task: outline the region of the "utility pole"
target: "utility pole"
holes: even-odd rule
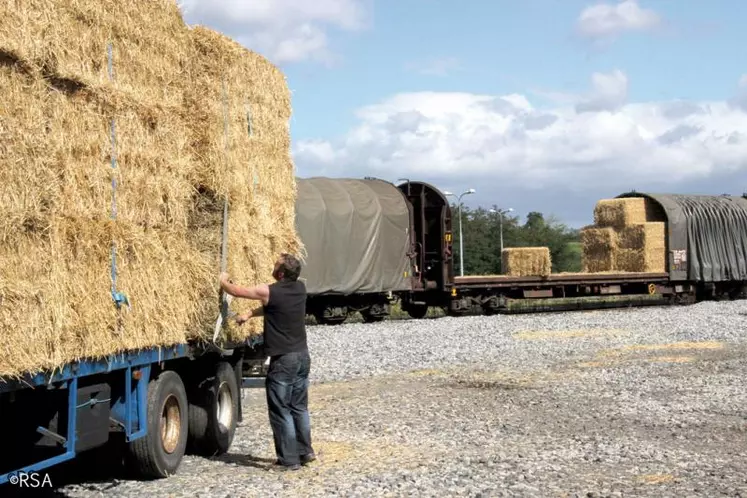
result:
[[[461,214],[461,200],[462,196],[472,194],[476,192],[472,187],[458,196],[450,192],[446,191],[443,192],[445,196],[452,196],[457,197],[458,201],[459,232],[460,250],[459,249],[460,257],[460,275],[464,276],[463,249],[462,217]]]
[[[513,208],[509,208],[505,210],[498,209],[498,210],[494,209],[490,209],[490,212],[493,213],[498,214],[499,218],[499,224],[500,246],[500,273],[503,274],[503,262],[502,255],[504,246],[503,237],[503,218],[505,213],[513,212]]]

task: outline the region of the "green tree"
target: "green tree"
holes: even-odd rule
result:
[[[503,215],[502,227],[504,247],[519,247],[544,246],[550,249],[554,272],[571,272],[580,271],[581,261],[579,233],[560,223],[551,216],[546,218],[541,212],[530,212],[522,226],[518,217]],[[487,275],[500,273],[501,261],[500,249],[501,215],[481,207],[472,210],[462,205],[462,228],[464,239],[464,257],[465,275]],[[455,271],[459,274],[459,208],[454,204],[452,211],[454,241]],[[493,210],[498,211],[497,207],[493,205]]]
[[[544,246],[549,248],[554,272],[580,271],[581,263],[577,248],[573,245],[579,241],[578,231],[572,230],[552,217],[548,221],[540,212],[530,212],[523,227],[522,240],[522,246]]]

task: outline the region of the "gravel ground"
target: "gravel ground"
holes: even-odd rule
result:
[[[747,371],[747,300],[672,308],[652,308],[514,316],[446,318],[309,328],[314,383],[310,396],[314,443],[320,460],[298,472],[278,474],[265,470],[274,457],[262,390],[249,390],[244,398],[245,420],[239,428],[230,454],[213,459],[186,457],[177,476],[149,483],[109,477],[100,482],[74,482],[57,490],[57,496],[187,497],[316,496],[651,496],[747,496],[747,394],[744,388]]]

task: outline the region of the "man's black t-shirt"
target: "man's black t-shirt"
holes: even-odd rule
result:
[[[267,356],[274,356],[294,352],[302,352],[307,351],[307,341],[305,325],[306,305],[307,296],[305,285],[302,281],[279,281],[269,285],[270,292],[268,302],[264,309],[264,351]]]

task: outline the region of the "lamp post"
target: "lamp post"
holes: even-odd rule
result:
[[[513,208],[509,208],[505,210],[500,210],[490,209],[490,213],[497,213],[499,216],[499,223],[500,245],[500,269],[501,275],[503,272],[503,263],[502,259],[503,245],[503,227],[502,225],[504,214],[511,212],[513,212]]]
[[[452,196],[457,197],[458,201],[459,230],[460,251],[460,275],[464,277],[463,251],[462,219],[461,212],[461,199],[464,195],[473,194],[475,193],[475,189],[471,188],[457,196],[451,192],[445,191],[443,192],[445,196]]]

